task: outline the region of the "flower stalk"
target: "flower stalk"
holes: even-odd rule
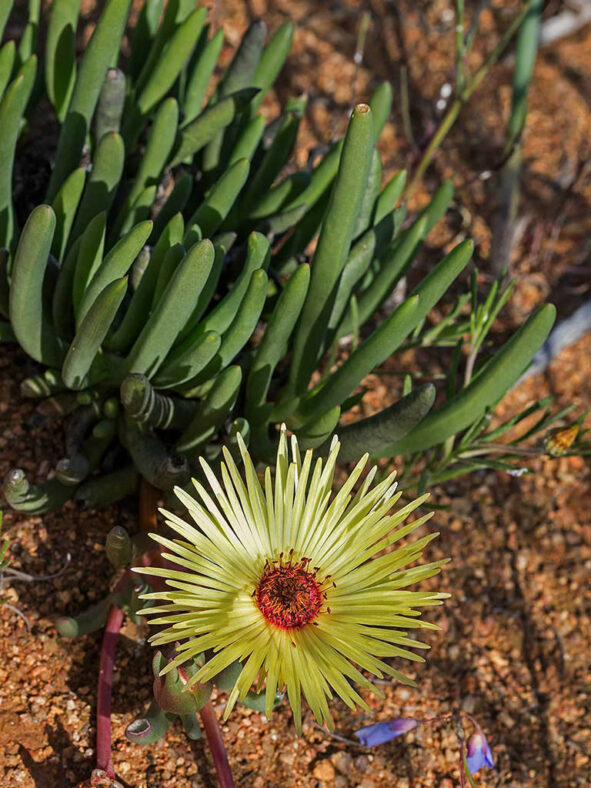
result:
[[[497,45],[485,61],[467,81],[462,80],[461,88],[456,98],[449,107],[423,153],[412,178],[407,186],[405,195],[407,199],[415,192],[434,156],[454,124],[460,112],[487,74],[490,69],[500,58],[536,0],[527,0],[518,14],[501,37]]]
[[[120,631],[125,613],[117,606],[112,604],[108,617],[104,633],[100,658],[97,694],[97,727],[96,752],[97,768],[104,770],[111,779],[115,779],[111,749],[111,715],[113,675],[115,654]]]
[[[226,749],[221,732],[212,703],[208,701],[199,712],[211,751],[220,786],[220,788],[235,788],[235,783],[232,774]]]

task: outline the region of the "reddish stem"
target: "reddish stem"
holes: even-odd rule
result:
[[[105,771],[111,779],[115,778],[111,753],[111,709],[113,673],[115,653],[120,630],[124,616],[123,611],[114,604],[110,609],[103,638],[100,659],[97,695],[97,767]]]
[[[146,532],[151,531],[157,531],[158,522],[157,521],[157,511],[160,491],[148,482],[141,476],[139,490],[138,513],[139,525],[140,531]]]
[[[124,615],[120,609],[114,605],[110,609],[102,643],[99,670],[97,709],[97,768],[106,772],[111,779],[115,779],[111,751],[111,716],[112,682],[116,647]],[[234,782],[225,746],[212,704],[208,702],[199,712],[211,750],[215,767],[221,788],[236,788]],[[142,478],[140,482],[139,503],[139,526],[141,531],[157,530],[156,514],[159,491]],[[147,553],[142,556],[141,566],[162,565],[161,549],[157,548],[153,553]],[[128,571],[117,586],[129,582]],[[154,577],[151,584],[162,579]]]
[[[218,776],[220,788],[235,788],[235,783],[232,774],[225,746],[212,703],[208,701],[199,712],[212,754],[215,768]]]

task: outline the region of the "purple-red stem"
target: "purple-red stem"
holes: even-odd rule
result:
[[[96,749],[97,767],[105,771],[110,778],[115,778],[111,753],[111,715],[112,683],[115,653],[120,630],[124,615],[121,609],[114,605],[110,609],[104,633],[100,657],[97,697],[97,742]]]
[[[124,612],[114,604],[109,612],[101,649],[97,697],[97,768],[106,772],[111,779],[115,779],[111,751],[111,716],[112,684],[115,653]],[[210,748],[221,788],[236,788],[223,739],[212,704],[208,701],[199,712]],[[142,478],[140,485],[139,504],[139,526],[141,531],[156,530],[156,510],[159,492]],[[161,550],[157,549],[152,553],[142,555],[141,566],[158,565],[162,563]],[[128,580],[129,572],[126,572],[118,585],[123,585]],[[155,577],[152,581],[162,581]]]
[[[111,751],[112,736],[111,730],[112,683],[116,648],[124,616],[123,611],[114,604],[110,609],[103,638],[100,657],[97,697],[97,737],[96,752],[97,768],[104,770],[111,779],[115,779]],[[156,530],[156,512],[159,492],[141,477],[138,503],[140,531]],[[130,571],[126,571],[116,590],[128,583]],[[149,560],[142,564],[149,565]]]
[[[212,753],[214,764],[219,780],[220,788],[235,788],[235,783],[232,774],[225,746],[212,703],[208,701],[199,712],[210,748]]]

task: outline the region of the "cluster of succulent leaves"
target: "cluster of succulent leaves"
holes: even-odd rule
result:
[[[427,315],[469,263],[473,246],[467,240],[451,250],[335,371],[325,359],[341,338],[364,331],[410,267],[427,234],[445,213],[454,192],[445,182],[419,216],[407,220],[402,202],[406,174],[400,171],[382,187],[382,166],[376,143],[390,111],[392,92],[387,82],[353,112],[344,139],[334,142],[308,169],[286,173],[306,99],[289,99],[280,115],[267,123],[258,110],[287,57],[294,31],[288,22],[268,37],[264,22],[251,23],[227,69],[215,76],[224,33],[210,30],[205,9],[185,0],[146,0],[129,38],[129,55],[118,69],[131,1],[107,0],[79,64],[74,53],[80,0],[54,0],[49,14],[43,68],[35,53],[40,25],[40,0],[29,0],[29,21],[18,44],[10,40],[0,48],[0,301],[2,340],[16,340],[40,370],[22,383],[22,395],[40,398],[42,418],[66,418],[66,453],[49,482],[33,486],[18,468],[5,479],[5,495],[14,508],[37,513],[56,508],[72,497],[88,505],[114,500],[134,490],[140,475],[163,491],[187,483],[200,453],[215,461],[224,443],[234,451],[239,432],[260,461],[272,455],[280,422],[297,433],[302,448],[327,446],[342,414],[360,401],[359,386],[365,376],[408,343],[429,343]],[[547,336],[554,319],[553,306],[543,306],[509,340],[458,387],[452,374],[442,403],[434,408],[434,386],[406,387],[403,398],[379,414],[339,429],[343,460],[353,460],[368,450],[373,457],[418,456],[433,448],[436,455],[466,429],[473,439],[487,414],[517,380]],[[27,133],[35,114],[53,108],[60,132],[44,200],[19,227],[12,195],[15,156],[27,150]],[[481,307],[481,344],[497,312],[490,298]],[[11,1],[0,9],[0,34],[9,16]],[[462,340],[452,366],[457,370]]]

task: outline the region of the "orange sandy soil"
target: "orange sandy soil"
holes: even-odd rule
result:
[[[432,647],[425,664],[410,668],[418,690],[383,683],[384,699],[367,698],[376,714],[352,713],[339,701],[334,704],[336,731],[346,737],[371,720],[447,713],[457,706],[473,714],[488,733],[498,768],[479,776],[478,784],[516,788],[572,788],[591,785],[589,572],[591,567],[590,462],[572,458],[531,462],[532,476],[517,478],[489,471],[434,490],[435,523],[442,536],[430,547],[429,559],[453,558],[441,576],[424,584],[453,593],[451,600],[428,615],[443,628],[426,636]],[[103,549],[105,534],[117,522],[135,531],[137,516],[134,500],[104,510],[84,512],[70,504],[51,516],[25,517],[6,510],[5,525],[14,567],[35,575],[55,573],[72,553],[68,569],[52,581],[7,585],[3,597],[22,611],[32,631],[7,607],[0,607],[0,784],[2,788],[74,786],[88,778],[94,764],[95,689],[100,643],[99,634],[68,642],[58,637],[52,623],[57,614],[77,612],[104,596],[113,580]],[[363,6],[372,15],[363,64],[356,79],[353,63],[360,7],[357,3],[272,0],[229,0],[216,6],[217,18],[227,32],[229,58],[250,16],[264,15],[272,29],[288,17],[298,24],[293,54],[274,94],[264,107],[271,114],[286,96],[307,91],[310,101],[296,162],[303,166],[310,146],[344,130],[348,108],[386,77],[394,82],[397,100],[382,142],[386,176],[416,159],[415,149],[403,130],[399,96],[401,64],[407,64],[413,138],[419,143],[436,117],[434,107],[441,85],[451,77],[453,52],[449,2],[399,3],[371,0]],[[590,28],[543,51],[536,69],[524,142],[525,173],[521,213],[528,222],[514,259],[517,293],[498,330],[507,333],[538,303],[549,296],[566,316],[588,296],[590,174],[585,165],[590,124],[591,32]],[[459,784],[456,740],[451,727],[424,727],[372,751],[343,743],[317,728],[308,713],[301,738],[295,737],[288,708],[283,704],[268,723],[257,713],[239,707],[223,728],[238,786],[249,788],[355,788],[451,788]],[[458,200],[440,228],[433,232],[418,268],[425,267],[452,243],[466,236],[476,237],[478,264],[486,271],[497,180],[480,176],[499,162],[510,99],[510,65],[502,63],[489,75],[450,135],[412,203],[418,208],[444,177],[454,177]],[[128,623],[117,652],[113,723],[115,768],[123,784],[137,788],[214,788],[216,781],[208,749],[202,742],[190,743],[176,726],[160,743],[143,749],[125,740],[124,727],[145,708],[151,694],[150,651],[141,632]],[[7,350],[0,361],[0,475],[18,464],[35,479],[43,478],[61,455],[62,431],[25,427],[33,407],[19,398],[18,384],[32,369],[21,353]],[[514,389],[500,408],[504,417],[517,412],[533,399],[552,392],[559,407],[574,402],[582,409],[591,406],[589,375],[591,337],[587,336],[557,358],[547,372]],[[497,39],[497,27],[516,3],[496,3],[483,19],[484,36],[470,62],[476,66]],[[394,401],[399,391],[391,376],[370,375],[366,414]],[[425,354],[418,359],[429,371],[445,365],[446,355]],[[406,367],[417,360],[409,355],[400,361]],[[425,9],[423,28],[417,7]],[[213,698],[218,710],[224,697]]]

